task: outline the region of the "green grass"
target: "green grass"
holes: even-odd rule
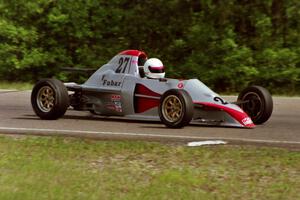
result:
[[[268,148],[231,146],[199,147],[195,148],[178,145],[131,141],[124,142],[110,141],[98,141],[69,138],[35,137],[7,137],[1,136],[0,141],[0,200],[11,199],[15,200],[50,199],[61,200],[72,199],[176,199],[280,199],[300,199],[300,153],[282,149]]]
[[[33,84],[26,82],[11,82],[1,81],[0,84],[0,89],[4,89],[19,90],[31,90],[33,86]]]

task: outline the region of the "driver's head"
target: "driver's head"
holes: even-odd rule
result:
[[[149,58],[145,63],[143,69],[144,67],[144,72],[146,77],[149,78],[154,78],[152,79],[160,78],[164,78],[165,76],[164,66],[162,62],[159,59],[155,58]]]

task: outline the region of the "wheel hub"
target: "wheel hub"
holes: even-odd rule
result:
[[[37,95],[37,104],[40,110],[42,110],[44,112],[50,112],[53,107],[55,102],[55,98],[54,91],[51,87],[47,86],[43,86],[39,91]]]
[[[170,122],[174,122],[178,121],[181,117],[183,112],[183,106],[180,100],[177,96],[173,95],[169,95],[163,102],[163,112],[162,112],[166,120],[167,120]]]
[[[245,94],[243,98],[244,101],[249,101],[242,106],[242,107],[245,112],[253,119],[254,119],[260,115],[261,113],[262,100],[261,99],[256,93],[250,92],[246,94]]]

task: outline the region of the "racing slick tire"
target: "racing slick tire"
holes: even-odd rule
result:
[[[64,115],[66,111],[69,106],[69,98],[67,89],[64,84],[60,81],[56,79],[42,79],[36,83],[32,91],[31,96],[31,102],[33,109],[37,116],[38,116],[42,119],[50,120],[54,120],[59,118]]]
[[[240,93],[238,97],[238,101],[242,102],[240,106],[251,118],[255,125],[256,124],[262,124],[267,121],[270,117],[272,113],[273,109],[273,102],[272,97],[268,90],[260,86],[250,86],[245,89]]]
[[[172,128],[181,128],[189,124],[189,123],[192,119],[194,111],[194,107],[193,104],[192,99],[188,93],[184,90],[175,89],[171,89],[171,90],[166,91],[162,96],[160,100],[159,109],[159,115],[160,119],[167,127]]]

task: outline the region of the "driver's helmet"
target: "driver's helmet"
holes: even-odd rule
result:
[[[159,59],[155,58],[149,58],[145,63],[143,69],[144,67],[144,72],[146,77],[149,78],[157,79],[158,78],[164,78],[165,76],[164,66],[162,62]]]

